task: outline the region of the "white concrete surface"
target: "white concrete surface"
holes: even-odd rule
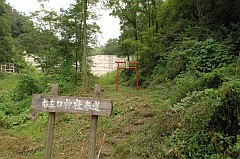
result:
[[[92,60],[91,67],[91,71],[95,76],[99,76],[104,75],[109,72],[113,71],[117,69],[117,63],[114,62],[119,61],[125,61],[125,58],[119,58],[115,55],[97,55],[93,56],[89,56],[88,58],[91,62]]]

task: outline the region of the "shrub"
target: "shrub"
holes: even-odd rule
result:
[[[98,79],[98,83],[100,83],[102,85],[108,85],[115,84],[116,78],[116,71],[113,71],[106,74],[107,75],[102,76],[99,78]]]
[[[165,60],[159,61],[159,63],[155,68],[153,72],[152,80],[150,84],[151,85],[160,84],[158,83],[164,82],[170,79],[171,80],[173,79],[186,70],[186,67],[187,59],[185,54],[182,54],[178,52],[175,50],[174,49],[166,60],[168,62],[165,62]]]
[[[5,78],[6,74],[5,73],[0,71],[0,80]]]
[[[201,72],[210,72],[216,68],[220,68],[229,64],[233,62],[235,59],[233,55],[233,47],[228,45],[224,45],[223,43],[220,43],[211,38],[209,38],[203,41],[195,41],[197,40],[190,41],[186,41],[186,43],[190,43],[191,45],[190,46],[191,50],[189,53],[189,58],[188,67],[186,67],[190,70],[197,70]]]
[[[236,151],[238,143],[237,136],[240,132],[239,122],[240,102],[240,81],[237,79],[232,78],[232,79],[222,83],[223,84],[216,89],[206,89],[202,91],[195,91],[188,93],[186,97],[181,99],[181,101],[173,106],[171,109],[178,113],[182,116],[182,120],[178,122],[178,127],[175,131],[170,137],[169,142],[169,147],[175,147],[174,155],[171,156],[181,156],[178,158],[212,158],[218,156],[217,158],[222,158],[233,157],[235,158],[239,155]]]
[[[74,93],[75,91],[76,93],[79,87],[77,87],[74,83],[70,82],[66,82],[68,81],[64,82],[57,83],[59,84],[59,88],[58,93],[64,95],[69,95]]]
[[[25,97],[27,98],[20,101],[16,101],[12,100],[11,96],[7,95],[3,96],[2,95],[0,102],[0,127],[5,127],[9,128],[9,127],[25,123],[28,119],[29,121],[29,112],[31,105],[31,98],[29,97]]]
[[[40,88],[38,81],[29,75],[25,74],[22,74],[20,78],[19,83],[16,88],[14,94],[14,99],[18,101],[25,99],[26,97],[31,95],[35,93],[37,93],[41,91]]]

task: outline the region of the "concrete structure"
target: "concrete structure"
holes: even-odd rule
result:
[[[25,55],[25,57],[24,57],[26,62],[28,62],[28,65],[29,63],[32,67],[33,66],[37,67],[38,65],[35,61],[33,55]]]
[[[89,60],[91,61],[91,72],[96,76],[100,76],[112,71],[116,70],[117,68],[117,63],[116,65],[115,61],[125,61],[125,58],[119,58],[115,55],[97,55],[93,56],[89,56],[88,59]]]
[[[89,56],[88,59],[88,60],[91,66],[91,71],[95,76],[99,76],[104,75],[109,72],[113,71],[117,69],[117,64],[114,62],[119,61],[124,61],[127,59],[123,58],[119,58],[115,55],[97,55],[93,56]],[[31,65],[36,67],[39,65],[34,61],[34,57],[30,55],[26,55],[25,57],[25,61],[26,61]]]

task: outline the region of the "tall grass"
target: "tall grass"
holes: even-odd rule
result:
[[[98,83],[102,85],[111,85],[115,83],[116,79],[116,71],[114,71],[107,73],[107,74],[102,76],[98,79]]]
[[[0,84],[0,96],[6,94],[15,89],[19,81],[18,78],[19,80],[18,76],[19,76],[18,74],[14,74],[10,75],[1,73]]]

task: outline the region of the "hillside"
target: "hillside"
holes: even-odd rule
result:
[[[148,138],[144,131],[151,127],[153,128],[161,125],[165,129],[170,129],[160,123],[156,123],[155,121],[160,121],[162,115],[158,115],[163,113],[170,114],[166,112],[161,111],[166,105],[159,103],[160,99],[160,94],[157,98],[155,93],[142,89],[137,92],[134,88],[121,87],[117,93],[115,90],[115,86],[113,85],[108,86],[104,85],[101,97],[113,100],[113,113],[111,117],[100,117],[98,124],[98,139],[100,139],[103,131],[106,135],[106,139],[104,143],[104,147],[102,153],[103,158],[122,158],[125,154],[124,149],[129,148],[129,141],[133,142],[132,138],[138,139],[143,137]],[[1,135],[0,142],[2,143],[0,147],[1,151],[0,156],[3,158],[23,159],[32,158],[36,159],[43,157],[43,153],[45,140],[45,136],[47,124],[47,113],[40,113],[36,120],[26,122],[25,124],[14,126],[9,129],[1,128]],[[59,159],[70,158],[86,158],[87,150],[87,144],[90,120],[89,116],[72,114],[62,114],[57,114],[54,137],[53,150],[53,158]],[[75,94],[78,96],[84,97],[93,95],[93,90],[85,90]],[[132,154],[133,158],[139,155],[137,154]],[[154,149],[149,149],[149,151],[154,151]],[[152,146],[150,142],[148,146]],[[141,153],[140,151],[133,153]],[[144,149],[141,151],[148,151]],[[155,135],[151,133],[150,135]]]
[[[220,158],[225,157],[234,158],[238,158],[239,141],[237,135],[239,131],[238,124],[238,107],[232,107],[237,102],[236,97],[239,84],[232,82],[225,82],[222,86],[217,89],[206,89],[202,91],[195,91],[188,93],[183,97],[185,86],[178,80],[167,82],[150,89],[142,88],[138,91],[131,87],[126,87],[121,85],[118,92],[115,91],[115,84],[107,84],[102,81],[115,81],[111,76],[101,77],[102,88],[101,97],[113,100],[113,112],[111,117],[99,117],[97,142],[99,144],[103,131],[106,135],[102,151],[101,158],[118,159],[129,158],[136,159],[134,158],[144,159],[167,158],[172,159],[193,156],[211,158]],[[47,113],[40,113],[35,120],[30,120],[29,116],[30,102],[25,101],[27,112],[24,111],[17,115],[11,114],[7,116],[3,114],[1,118],[1,135],[0,140],[1,158],[26,159],[37,159],[43,158],[47,123]],[[90,117],[85,115],[58,113],[56,119],[53,147],[53,158],[60,159],[69,158],[73,159],[80,158],[86,158],[90,121]],[[83,97],[91,97],[93,94],[93,89],[80,89],[72,95]],[[16,108],[17,105],[1,97],[1,110],[6,110],[5,106],[11,104]],[[18,77],[5,76],[1,83],[7,83],[11,78],[13,83]],[[16,89],[11,86],[13,90],[8,87],[8,91],[5,95]],[[0,92],[4,92],[3,87]]]
[[[51,94],[51,83],[59,84],[59,95],[93,96],[93,86],[99,82],[103,88],[101,96],[113,100],[114,108],[112,116],[108,118],[99,118],[98,141],[101,137],[102,132],[107,133],[103,151],[101,157],[116,159],[161,159],[186,159],[190,158],[229,159],[240,158],[240,82],[239,78],[240,62],[240,7],[240,1],[230,0],[127,0],[106,0],[101,6],[106,9],[111,9],[111,15],[119,18],[120,22],[121,33],[118,39],[109,39],[108,43],[100,50],[105,54],[112,54],[126,57],[126,59],[138,62],[139,93],[134,89],[135,83],[135,71],[126,68],[121,70],[119,78],[119,92],[115,92],[115,71],[99,78],[90,73],[90,64],[86,59],[87,55],[97,49],[93,46],[98,43],[95,38],[100,31],[100,27],[95,23],[86,23],[98,19],[97,10],[91,9],[101,1],[76,0],[74,4],[57,12],[44,9],[45,1],[39,1],[41,10],[34,12],[30,18],[17,12],[3,0],[0,3],[0,63],[13,63],[18,71],[14,74],[7,74],[0,71],[0,125],[1,133],[0,158],[24,158],[35,159],[43,157],[47,117],[47,113],[40,113],[34,121],[30,120],[29,114],[33,94]],[[89,116],[65,114],[57,114],[53,158],[85,158],[90,120]],[[23,59],[24,55],[31,55],[38,64],[37,68],[28,65]],[[33,23],[32,19],[38,20]]]

